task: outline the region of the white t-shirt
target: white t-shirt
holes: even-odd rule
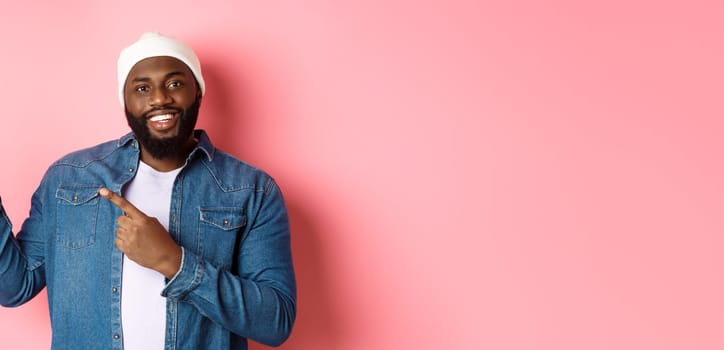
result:
[[[160,295],[165,285],[164,276],[157,271],[140,266],[124,256],[123,262],[121,298],[123,337],[124,350],[140,350],[163,349],[165,341],[166,307],[166,299]],[[136,207],[147,215],[156,218],[168,230],[171,195],[173,184],[181,168],[168,172],[159,172],[140,161],[137,174],[127,186],[124,192],[124,197]]]

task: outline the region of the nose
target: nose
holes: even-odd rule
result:
[[[149,102],[151,106],[164,106],[174,101],[166,89],[162,88],[156,88],[151,91],[149,98]]]

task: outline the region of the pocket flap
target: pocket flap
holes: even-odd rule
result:
[[[232,230],[240,228],[246,224],[246,216],[243,208],[200,208],[200,220],[205,223],[215,226],[223,230]]]
[[[71,205],[82,205],[98,197],[99,195],[98,190],[103,186],[99,185],[85,185],[75,184],[73,185],[61,185],[56,192],[56,198],[57,198]]]

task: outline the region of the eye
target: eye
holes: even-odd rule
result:
[[[135,91],[139,93],[144,93],[149,91],[149,87],[146,85],[140,85],[136,87],[135,86]]]
[[[182,87],[183,85],[183,83],[179,81],[172,81],[168,83],[167,87],[171,89],[176,88]]]

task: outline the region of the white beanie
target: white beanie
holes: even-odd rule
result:
[[[141,35],[139,40],[122,50],[118,59],[118,77],[119,97],[121,105],[125,107],[124,90],[127,77],[133,67],[141,60],[151,57],[167,56],[175,58],[186,64],[193,74],[200,88],[202,95],[205,93],[205,85],[201,71],[200,63],[198,58],[190,47],[174,39],[160,35],[159,33],[148,32]]]

